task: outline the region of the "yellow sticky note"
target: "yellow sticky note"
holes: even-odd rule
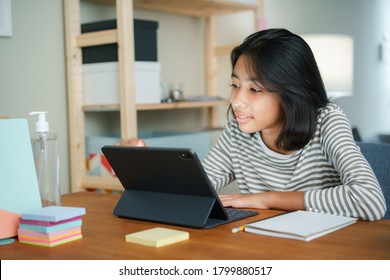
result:
[[[160,247],[189,239],[189,233],[184,231],[170,229],[166,228],[158,227],[126,235],[125,238],[126,242],[128,242],[154,247]]]

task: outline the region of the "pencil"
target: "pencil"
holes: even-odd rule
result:
[[[245,225],[235,228],[234,227],[231,231],[232,233],[236,233],[242,231],[244,231],[245,227]]]

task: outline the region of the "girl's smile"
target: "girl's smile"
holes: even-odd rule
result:
[[[252,120],[254,119],[250,116],[248,116],[238,113],[239,112],[235,112],[236,119],[239,124],[244,124]]]

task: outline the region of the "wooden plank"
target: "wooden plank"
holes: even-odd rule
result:
[[[245,3],[238,1],[214,0],[134,0],[134,8],[137,9],[148,10],[167,13],[173,13],[182,15],[202,17],[206,16],[239,12],[241,11],[256,10],[257,6],[256,1],[253,3]],[[100,3],[105,4],[115,4],[115,0],[84,0],[84,1]]]
[[[206,78],[205,76],[206,86],[206,96],[217,96],[217,69],[218,65],[217,58],[214,51],[216,46],[215,39],[215,20],[213,16],[209,16],[205,18],[205,37],[204,41],[205,57],[205,70]],[[217,127],[219,122],[218,121],[218,109],[214,107],[210,107],[208,111],[209,116],[208,125],[211,127]]]
[[[184,15],[193,16],[205,16],[218,15],[232,13],[249,10],[256,10],[256,4],[252,4],[244,3],[237,1],[213,0],[193,0],[189,1],[175,0],[134,0],[134,8],[139,9],[151,10],[160,12],[173,13]]]
[[[264,0],[257,0],[257,6],[255,12],[254,18],[255,22],[254,24],[255,28],[255,31],[258,31],[264,28],[266,28],[264,18]],[[261,22],[262,21],[264,22]]]
[[[235,47],[239,45],[239,44],[235,45],[231,45],[216,47],[214,50],[215,55],[218,56],[226,55],[230,55],[231,52],[234,48]]]
[[[72,192],[82,191],[81,181],[86,172],[85,159],[85,146],[84,123],[84,114],[82,109],[83,103],[83,90],[82,67],[81,49],[76,45],[76,38],[80,33],[80,5],[79,0],[64,0],[65,31],[66,41],[66,53],[68,101],[69,144],[70,164],[70,174],[71,178],[70,183]]]
[[[214,101],[204,101],[190,102],[186,101],[182,102],[164,103],[156,103],[136,104],[137,111],[156,110],[184,109],[199,108],[204,108],[218,106],[223,106],[228,104],[228,100],[216,100]],[[97,105],[84,105],[82,109],[86,112],[101,111],[119,111],[119,104],[99,104]]]
[[[83,189],[93,189],[114,190],[118,190],[122,191],[123,190],[123,186],[122,185],[117,177],[111,177],[95,176],[91,176],[85,175],[87,176],[83,176],[83,181],[82,185]]]
[[[88,105],[84,105],[83,108],[84,112],[94,112],[115,111],[119,111],[119,103],[115,104],[100,104]]]
[[[180,102],[166,103],[144,104],[138,104],[137,106],[137,110],[141,111],[148,110],[154,110],[175,109],[181,109],[200,108],[204,108],[217,106],[226,105],[228,101],[224,100],[218,100],[214,101],[209,101],[187,102]]]
[[[76,39],[78,48],[79,47],[86,47],[100,45],[106,44],[117,43],[117,30],[115,29],[111,29],[113,30],[108,30],[93,32],[80,34]]]
[[[117,0],[116,10],[117,14],[117,20],[118,48],[119,76],[120,111],[121,131],[121,138],[126,139],[131,137],[137,135],[137,115],[135,99],[135,89],[134,66],[135,57],[134,52],[134,42],[133,11],[133,0]]]

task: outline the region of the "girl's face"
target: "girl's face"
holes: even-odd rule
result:
[[[267,138],[272,144],[280,133],[282,126],[282,112],[279,99],[277,93],[268,92],[256,79],[252,74],[248,72],[248,68],[246,62],[247,58],[245,56],[241,55],[237,61],[232,74],[232,89],[230,102],[241,131],[248,134],[261,131],[263,139]]]

